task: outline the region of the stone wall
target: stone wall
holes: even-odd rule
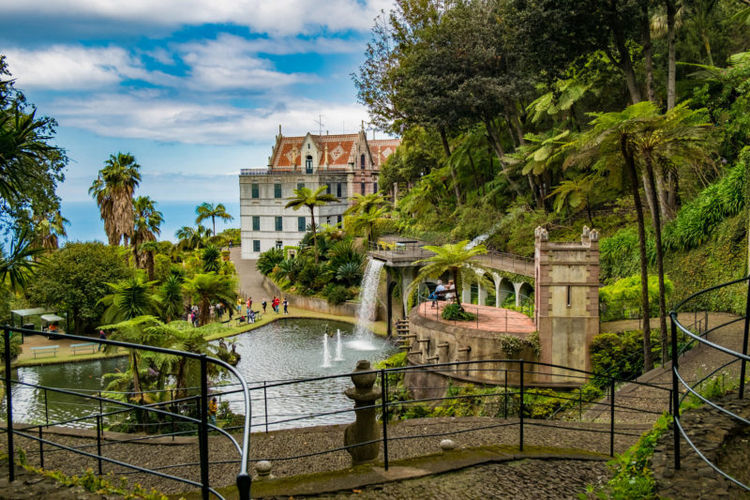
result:
[[[599,330],[598,292],[599,286],[599,263],[598,232],[584,227],[580,243],[567,243],[550,242],[548,232],[539,226],[536,231],[535,260],[535,321],[540,338],[541,356],[542,362],[586,370],[590,370],[589,346]]]
[[[518,353],[511,356],[504,352],[501,337],[512,334],[488,331],[479,331],[441,323],[421,316],[413,309],[410,315],[409,333],[416,336],[412,341],[409,359],[410,365],[416,365],[466,361],[506,359],[520,359],[536,361],[536,352],[530,347],[525,347]],[[468,370],[464,367],[450,368],[450,375],[467,382],[501,384],[505,383],[505,375],[507,370],[508,383],[515,386],[520,382],[519,364],[512,362],[492,362],[473,365],[474,370]],[[534,383],[530,374],[525,383]],[[520,338],[526,338],[525,334],[515,334]],[[529,367],[528,373],[534,367]]]

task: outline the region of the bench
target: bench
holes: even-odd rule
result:
[[[31,347],[31,351],[32,351],[34,355],[35,360],[39,354],[44,355],[49,355],[50,352],[52,356],[56,356],[59,345],[53,345],[51,346],[47,346]]]
[[[84,351],[88,350],[92,354],[96,352],[98,348],[99,344],[95,343],[80,343],[78,344],[70,344],[70,348],[74,355],[78,354],[80,351]]]

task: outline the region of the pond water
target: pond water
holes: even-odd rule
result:
[[[267,387],[264,399],[263,382],[273,385],[274,381],[318,377],[351,372],[359,359],[374,361],[386,358],[398,351],[393,345],[380,338],[374,338],[370,332],[355,336],[353,325],[335,322],[302,320],[284,320],[235,338],[237,343],[237,352],[243,356],[237,368],[251,386],[260,388],[252,391],[254,430],[265,429],[265,416],[267,412],[270,425],[269,429],[309,426],[354,421],[354,414],[350,412],[319,417],[302,421],[278,422],[310,414],[352,408],[354,403],[342,394],[345,389],[353,385],[349,376],[311,382]],[[238,398],[231,395],[226,398],[233,410],[244,412]],[[324,356],[326,331],[330,334],[327,344],[328,357]]]
[[[380,338],[373,338],[369,332],[355,337],[353,324],[316,320],[282,320],[227,340],[236,342],[236,350],[243,356],[237,368],[252,388],[254,431],[265,430],[266,416],[271,430],[275,429],[347,422],[355,420],[352,412],[324,416],[300,421],[289,420],[312,414],[352,408],[352,403],[342,392],[353,384],[348,376],[318,381],[278,386],[272,385],[281,381],[318,377],[351,372],[360,358],[374,361],[386,358],[398,351],[393,345]],[[103,388],[102,374],[127,369],[127,358],[18,368],[17,379],[21,382],[59,388],[71,388],[83,392],[95,392]],[[18,385],[13,386],[14,420],[31,423],[53,422],[84,416],[98,410],[98,404],[76,396],[45,391]],[[239,394],[222,396],[234,411],[245,412]],[[94,419],[67,424],[72,427],[93,427]],[[236,382],[227,378],[223,383]],[[267,385],[264,398],[263,382]]]

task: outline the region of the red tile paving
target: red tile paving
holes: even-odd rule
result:
[[[440,301],[437,308],[432,308],[430,302],[422,303],[418,308],[418,314],[429,319],[438,321],[447,325],[459,326],[463,328],[483,331],[507,333],[526,334],[535,332],[536,328],[532,319],[519,312],[502,308],[469,304],[463,304],[464,309],[468,312],[477,315],[479,320],[455,322],[442,319],[441,313],[447,302]]]

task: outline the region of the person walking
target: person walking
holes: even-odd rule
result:
[[[278,298],[274,296],[272,302],[272,307],[275,313],[276,311],[277,315],[279,312],[279,307],[280,301]]]
[[[262,306],[263,312],[265,315],[267,306],[267,301],[265,299],[262,302]]]
[[[208,419],[210,424],[216,426],[216,418],[218,410],[218,405],[216,397],[212,397],[208,405]]]
[[[106,338],[107,338],[105,333],[104,330],[100,329],[99,332],[99,337],[97,337],[101,340],[106,340]],[[101,351],[105,346],[105,344],[101,344],[101,342],[98,346],[97,351]]]
[[[285,297],[283,302],[284,314],[288,314],[288,301],[286,297]]]

